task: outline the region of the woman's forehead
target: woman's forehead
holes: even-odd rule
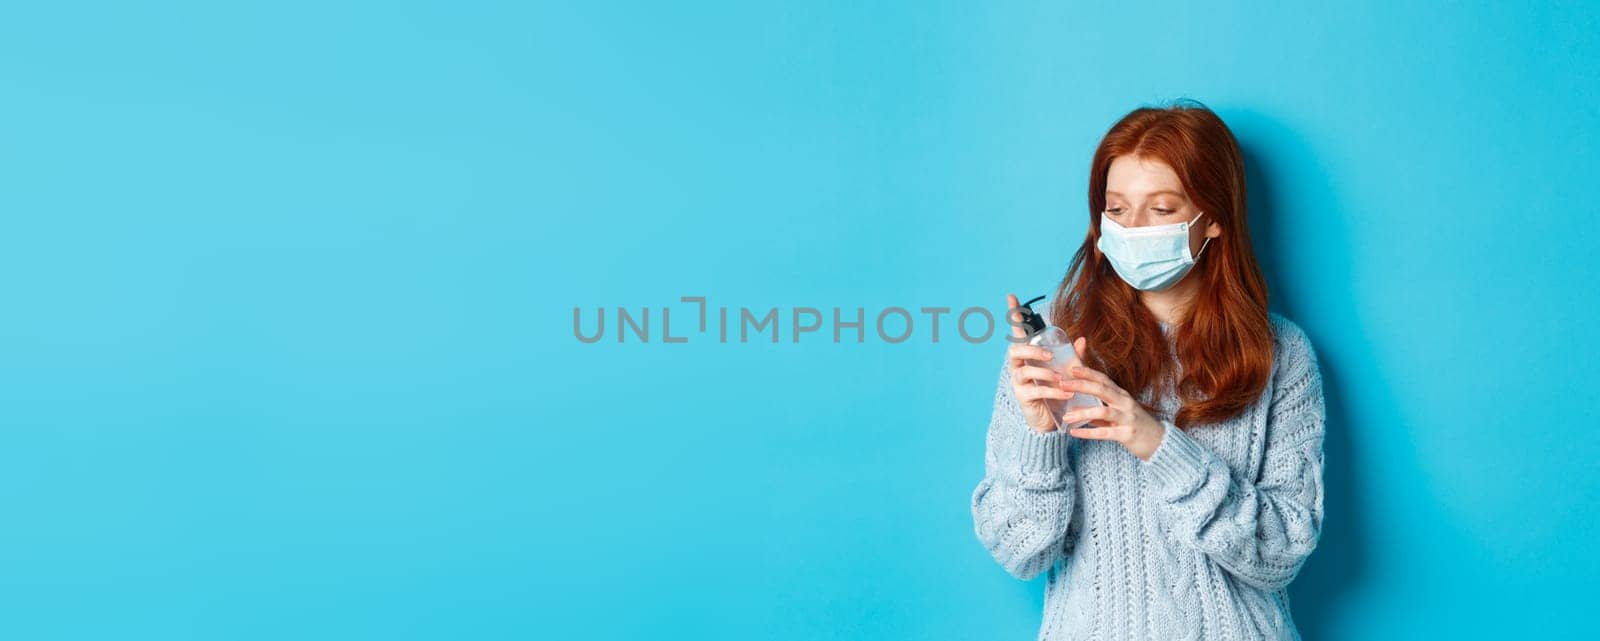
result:
[[[1164,162],[1157,159],[1129,156],[1115,158],[1108,170],[1106,192],[1108,196],[1131,197],[1142,197],[1168,193],[1180,197],[1184,196],[1181,183],[1173,169]]]

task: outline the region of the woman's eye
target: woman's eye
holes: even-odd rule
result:
[[[1176,211],[1172,209],[1167,209],[1155,208],[1155,211],[1165,214],[1170,214]]]
[[[1113,208],[1106,211],[1113,215],[1118,215],[1122,212],[1121,208]]]

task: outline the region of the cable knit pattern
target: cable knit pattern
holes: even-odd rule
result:
[[[1180,430],[1171,421],[1177,401],[1167,389],[1158,400],[1164,432],[1162,443],[1148,461],[1140,461],[1116,442],[1076,438],[1062,431],[1040,433],[1027,426],[1012,392],[1008,369],[1002,366],[986,441],[985,475],[970,497],[976,536],[1006,572],[1024,581],[1046,573],[1045,611],[1037,639],[1061,641],[1301,639],[1291,617],[1287,587],[1318,543],[1323,513],[1323,438],[1325,415],[1321,374],[1316,355],[1303,329],[1275,312],[1269,314],[1275,336],[1275,362],[1269,383],[1258,402],[1232,420]]]

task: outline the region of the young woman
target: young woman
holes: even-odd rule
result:
[[[1004,570],[1025,581],[1049,570],[1039,640],[1299,639],[1286,589],[1318,542],[1321,526],[1324,405],[1319,364],[1304,331],[1268,307],[1268,295],[1248,234],[1244,169],[1238,144],[1222,120],[1198,102],[1182,101],[1165,108],[1137,108],[1113,126],[1093,156],[1089,182],[1090,225],[1048,310],[1052,323],[1074,337],[1082,366],[1049,362],[1050,351],[1020,343],[1011,345],[1001,370],[986,442],[986,473],[970,498],[977,537]],[[1055,414],[1063,398],[1089,394],[1105,405]],[[1058,429],[1088,420],[1082,428]]]

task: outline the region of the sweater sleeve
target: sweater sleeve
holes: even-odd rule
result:
[[[1009,368],[1002,367],[986,441],[985,474],[970,497],[976,536],[997,562],[1012,576],[1026,581],[1036,577],[1066,555],[1071,544],[1068,538],[1068,527],[1076,499],[1076,488],[1068,450],[1072,436],[1063,431],[1041,433],[1027,425],[1012,391]]]
[[[1164,439],[1152,457],[1139,463],[1157,498],[1155,508],[1159,520],[1179,543],[1195,548],[1240,580],[1266,590],[1282,589],[1292,581],[1318,542],[1323,515],[1323,441],[1325,414],[1320,371],[1315,353],[1302,333],[1294,330],[1287,360],[1275,379],[1260,480],[1254,483],[1232,477],[1224,460],[1166,419]]]

